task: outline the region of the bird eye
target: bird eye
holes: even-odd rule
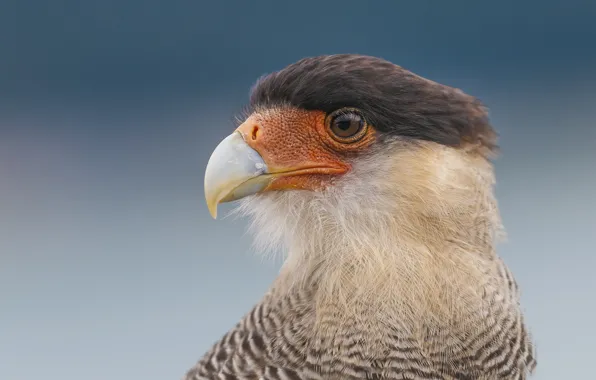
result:
[[[329,115],[329,122],[328,127],[333,138],[338,141],[344,143],[349,143],[357,141],[365,135],[367,124],[363,117],[358,111],[349,109],[341,109]]]

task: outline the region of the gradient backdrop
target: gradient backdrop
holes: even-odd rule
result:
[[[99,0],[77,1],[3,0],[0,4],[0,380],[54,379],[59,380],[177,379],[258,300],[276,274],[280,262],[265,261],[251,253],[244,220],[211,219],[203,202],[203,173],[212,149],[234,128],[233,117],[247,99],[248,90],[258,76],[280,68],[304,56],[353,52],[381,56],[431,79],[460,88],[481,98],[491,109],[492,119],[501,136],[502,156],[496,163],[498,179],[497,191],[510,240],[499,250],[516,275],[523,292],[523,305],[538,346],[539,367],[535,380],[592,379],[596,348],[596,192],[596,3],[592,1],[463,2],[283,1]]]

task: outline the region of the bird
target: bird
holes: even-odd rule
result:
[[[256,81],[236,129],[215,147],[205,170],[205,198],[209,212],[216,219],[218,204],[235,201],[234,214],[249,217],[256,250],[268,254],[283,251],[284,260],[279,273],[259,302],[185,373],[184,380],[242,379],[277,380],[395,379],[450,380],[528,379],[536,370],[535,346],[522,310],[519,287],[511,271],[495,249],[506,236],[495,194],[494,160],[499,154],[498,136],[489,119],[486,105],[459,89],[431,81],[383,58],[356,54],[334,54],[303,58]]]

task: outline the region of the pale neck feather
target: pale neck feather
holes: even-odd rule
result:
[[[361,157],[354,162],[353,170],[323,192],[298,191],[276,192],[255,196],[244,201],[239,210],[253,217],[252,229],[259,251],[285,251],[287,257],[275,285],[279,289],[289,292],[305,289],[312,290],[318,316],[322,318],[328,313],[369,322],[374,320],[385,325],[398,325],[412,330],[423,324],[450,324],[480,310],[484,293],[497,286],[494,243],[503,230],[492,188],[494,181],[492,166],[486,159],[477,155],[432,143],[410,144],[395,142],[367,157]]]

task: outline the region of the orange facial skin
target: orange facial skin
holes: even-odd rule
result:
[[[350,170],[351,166],[346,159],[352,154],[362,151],[372,144],[375,139],[375,132],[373,126],[368,126],[366,133],[362,138],[357,141],[349,143],[342,143],[334,140],[328,127],[329,123],[327,115],[321,111],[311,111],[285,107],[256,112],[249,116],[237,129],[243,136],[246,143],[260,154],[267,165],[270,173],[276,174],[273,180],[263,191],[290,189],[317,190],[325,187],[335,176],[343,174]]]

